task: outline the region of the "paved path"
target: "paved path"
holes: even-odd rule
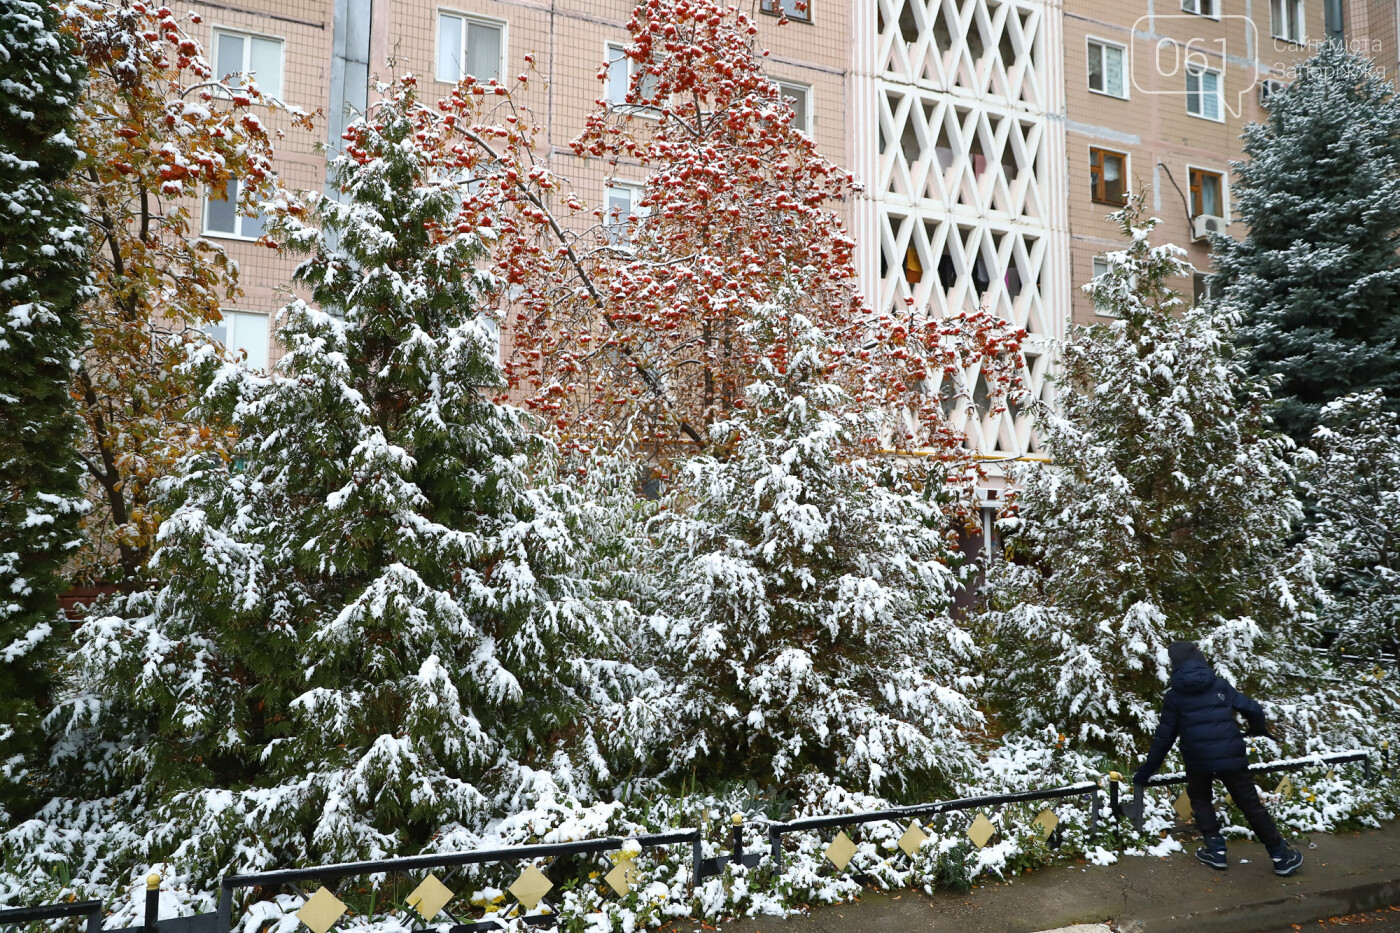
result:
[[[1264,848],[1252,843],[1232,842],[1230,871],[1218,874],[1198,864],[1190,854],[1180,852],[1168,858],[1126,857],[1113,866],[1063,865],[1035,871],[1011,881],[985,884],[964,895],[941,892],[931,897],[910,892],[870,893],[856,903],[815,909],[808,915],[786,919],[758,918],[722,924],[723,933],[1034,933],[1079,924],[1108,923],[1120,933],[1273,933],[1299,923],[1302,931],[1332,929],[1315,921],[1400,903],[1400,821],[1376,831],[1345,835],[1316,835],[1297,842],[1308,860],[1297,875],[1286,880],[1273,877]],[[1354,930],[1381,933],[1383,928],[1357,924]]]

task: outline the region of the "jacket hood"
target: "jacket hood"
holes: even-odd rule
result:
[[[1198,647],[1193,641],[1173,641],[1168,647],[1168,658],[1174,668],[1183,662],[1189,660],[1194,660],[1208,663]]]
[[[1187,694],[1196,694],[1204,692],[1214,685],[1216,674],[1206,661],[1193,658],[1174,665],[1170,680],[1172,688]]]

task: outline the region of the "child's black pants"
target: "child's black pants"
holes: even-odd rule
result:
[[[1262,844],[1271,849],[1282,843],[1276,824],[1260,799],[1251,774],[1245,770],[1214,772],[1188,772],[1186,789],[1196,823],[1203,837],[1221,836],[1220,822],[1214,809],[1212,780],[1220,780]]]

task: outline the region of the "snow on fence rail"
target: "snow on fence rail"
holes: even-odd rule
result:
[[[554,883],[534,864],[538,859],[617,852],[614,868],[605,880],[619,895],[625,895],[633,882],[633,858],[644,849],[688,844],[691,848],[691,884],[722,872],[726,865],[757,867],[765,853],[745,850],[745,826],[766,830],[772,867],[781,872],[784,835],[841,828],[824,854],[837,871],[844,871],[856,849],[844,829],[881,821],[912,821],[898,845],[911,857],[926,836],[918,821],[942,814],[1077,797],[1089,798],[1089,834],[1092,839],[1100,813],[1098,781],[1087,781],[1053,788],[979,796],[871,811],[779,821],[749,820],[735,813],[731,833],[731,852],[703,858],[701,831],[694,829],[644,835],[516,846],[470,852],[419,856],[232,875],[221,878],[216,912],[159,920],[159,874],[148,877],[144,925],[107,933],[231,933],[234,890],[250,888],[274,891],[288,887],[306,902],[296,916],[313,933],[328,933],[348,908],[327,885],[340,889],[347,878],[401,876],[427,869],[428,873],[404,902],[417,916],[408,928],[427,930],[444,914],[453,923],[447,933],[474,933],[502,929],[506,923],[492,916],[468,923],[446,908],[455,895],[444,883],[462,866],[525,861],[526,867],[508,890],[518,903],[517,919],[530,926],[553,924],[559,919],[556,912],[536,912]],[[0,933],[41,922],[86,917],[86,933],[100,933],[103,911],[100,900],[77,903],[0,910]],[[1372,778],[1371,752],[1357,751],[1285,759],[1251,765],[1251,772],[1270,773],[1360,762],[1367,782]],[[1132,805],[1125,807],[1119,802],[1120,773],[1111,771],[1106,777],[1108,811],[1114,819],[1129,815],[1137,831],[1143,831],[1143,787],[1135,785]],[[966,833],[976,846],[983,847],[996,830],[981,812]],[[1054,833],[1058,819],[1048,808],[1034,820],[1047,840]],[[1185,783],[1184,773],[1157,775],[1146,786],[1159,787]],[[1382,745],[1382,770],[1390,772],[1389,746]],[[317,881],[318,889],[308,896],[298,884]],[[442,880],[432,872],[449,868]]]

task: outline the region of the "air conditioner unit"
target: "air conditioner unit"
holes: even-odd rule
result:
[[[1259,102],[1261,106],[1267,107],[1272,96],[1288,86],[1285,82],[1275,79],[1265,79],[1259,83]]]
[[[1201,214],[1192,218],[1192,242],[1208,241],[1210,234],[1224,234],[1228,222],[1221,216]]]

